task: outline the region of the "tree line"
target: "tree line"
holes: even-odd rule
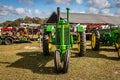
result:
[[[47,18],[42,19],[38,17],[34,17],[32,18],[27,16],[24,18],[19,18],[13,21],[8,20],[0,24],[0,26],[5,27],[11,27],[9,26],[15,27],[19,27],[20,25],[20,23],[31,23],[40,24],[44,24],[46,22]]]

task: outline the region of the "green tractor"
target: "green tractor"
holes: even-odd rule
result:
[[[5,45],[8,45],[13,44],[14,40],[15,39],[11,36],[1,35],[0,38],[0,45],[4,42]]]
[[[118,52],[118,56],[120,59],[120,29],[117,35],[117,41],[116,39],[118,50],[117,49]]]
[[[109,46],[113,46],[114,45],[116,50],[120,51],[117,49],[120,47],[119,43],[120,45],[120,27],[118,26],[111,25],[107,26],[102,29],[103,28],[95,29],[97,28],[93,29],[91,39],[91,44],[92,50],[97,51],[100,49],[100,45]],[[120,57],[120,53],[118,51],[118,57]]]
[[[57,11],[57,21],[56,25],[47,25],[44,30],[43,37],[43,53],[45,56],[50,55],[50,51],[52,47],[52,45],[55,45],[56,47],[56,49],[54,53],[54,60],[55,68],[57,73],[60,73],[61,71],[65,73],[68,72],[69,61],[70,57],[70,49],[73,45],[74,44],[78,44],[78,48],[79,56],[84,56],[84,55],[86,52],[86,37],[85,32],[83,27],[79,26],[77,28],[77,32],[76,30],[75,34],[72,34],[70,25],[69,20],[69,8],[67,8],[67,21],[64,21],[66,20],[60,18],[60,9],[58,6]]]

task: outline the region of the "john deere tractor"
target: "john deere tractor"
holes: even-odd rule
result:
[[[56,47],[56,49],[54,53],[54,60],[55,68],[57,73],[61,72],[61,71],[65,73],[68,71],[69,60],[70,56],[70,48],[74,45],[72,44],[77,44],[78,46],[79,57],[80,56],[84,56],[84,55],[86,51],[86,40],[84,28],[80,26],[77,27],[77,31],[76,32],[72,32],[70,31],[71,29],[69,21],[69,8],[67,8],[67,20],[61,19],[60,16],[60,9],[58,6],[57,11],[57,21],[56,25],[47,25],[44,30],[43,37],[43,53],[45,56],[50,55],[50,50],[54,44]]]
[[[116,45],[118,49],[117,48],[118,54],[119,59],[120,57],[120,29],[119,32],[117,34],[117,41],[116,39],[117,44]]]
[[[100,46],[100,45],[109,46],[113,46],[114,45],[116,50],[120,51],[118,49],[120,46],[120,27],[118,26],[108,25],[110,26],[107,26],[102,29],[103,28],[98,29],[94,29],[92,33],[91,42],[91,44],[92,50],[96,51],[99,50]],[[120,57],[120,52],[118,52],[118,56]]]

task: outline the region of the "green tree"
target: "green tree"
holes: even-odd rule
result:
[[[24,23],[33,23],[32,20],[33,19],[27,16],[24,18]]]
[[[13,22],[8,20],[7,21],[3,23],[4,27],[8,27],[13,25],[10,24]]]

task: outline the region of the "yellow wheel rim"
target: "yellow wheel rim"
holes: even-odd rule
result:
[[[115,43],[115,47],[118,49],[119,48],[119,44],[117,43]]]
[[[118,57],[120,57],[120,48],[118,48]]]
[[[78,34],[78,50],[80,53],[80,34]]]
[[[91,45],[92,43],[92,48],[95,48],[96,42],[96,38],[95,33],[92,33],[92,38]]]
[[[52,47],[52,34],[50,32],[49,36],[49,40],[47,41],[49,41],[48,48],[51,49]]]

